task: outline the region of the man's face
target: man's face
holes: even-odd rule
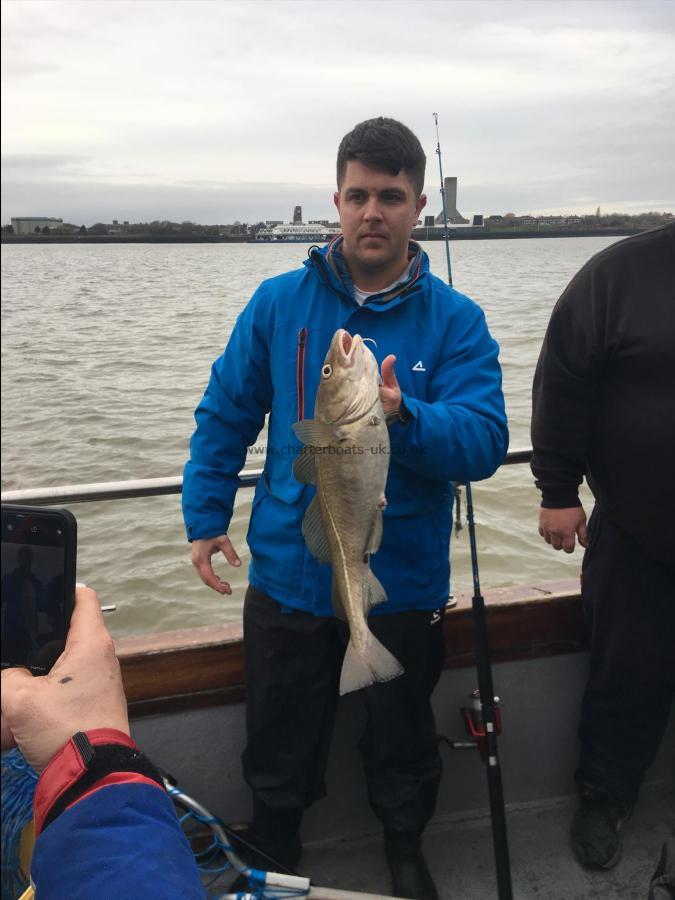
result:
[[[410,235],[426,202],[426,196],[416,197],[414,189],[407,175],[400,171],[397,175],[370,168],[352,159],[347,164],[343,182],[339,191],[334,194],[334,202],[339,212],[344,241],[342,250],[356,283],[360,274],[375,276],[381,272],[383,276],[394,278],[405,268]]]

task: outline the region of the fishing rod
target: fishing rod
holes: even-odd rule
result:
[[[442,206],[446,255],[448,274],[448,282],[450,287],[453,287],[450,251],[447,212],[444,180],[442,166],[442,162],[437,113],[433,113],[436,128],[437,144],[436,153],[438,157],[440,180],[440,190],[442,201]]]
[[[513,895],[512,888],[503,788],[497,743],[497,736],[501,729],[501,719],[494,693],[484,597],[481,592],[471,486],[467,481],[465,487],[473,587],[472,608],[474,624],[475,650],[479,689],[476,699],[478,715],[474,718],[465,710],[465,721],[486,765],[492,831],[499,900],[512,900]],[[436,128],[439,165],[448,274],[448,283],[452,287],[450,247],[437,113],[433,113]]]

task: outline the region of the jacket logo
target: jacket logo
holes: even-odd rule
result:
[[[423,364],[421,360],[420,360],[412,367],[412,371],[425,372],[426,372],[426,369]]]

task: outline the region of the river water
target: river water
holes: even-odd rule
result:
[[[261,279],[299,266],[307,249],[303,245],[193,244],[88,245],[2,246],[2,490],[180,475],[193,426],[193,411],[204,390],[212,361],[221,353],[236,317]],[[246,565],[236,572],[223,563],[218,571],[234,585],[233,597],[221,597],[201,584],[192,568],[182,526],[179,495],[71,505],[79,528],[78,578],[98,590],[104,603],[118,605],[108,622],[115,635],[215,624],[238,620],[246,581]],[[454,286],[482,304],[491,332],[500,344],[512,448],[529,446],[530,395],[533,372],[552,307],[573,274],[594,254],[617,239],[587,238],[468,241],[452,243]],[[580,551],[570,556],[552,551],[537,534],[538,495],[527,465],[504,468],[495,477],[473,488],[482,587],[537,585],[548,580],[577,577]],[[468,590],[472,584],[466,527],[453,542],[453,591]],[[253,491],[241,490],[230,534],[245,564],[248,558],[245,536]],[[434,273],[445,277],[445,249],[442,241],[426,244]],[[259,468],[262,458],[251,455],[249,465]]]

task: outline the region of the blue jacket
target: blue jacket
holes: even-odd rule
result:
[[[353,298],[337,240],[324,249],[313,248],[303,268],[263,282],[238,318],[223,355],[213,365],[209,384],[195,414],[197,424],[184,473],[183,510],[189,540],[213,537],[228,532],[240,470],[269,413],[267,452],[263,476],[255,492],[247,539],[251,552],[250,583],[285,606],[331,616],[331,566],[320,565],[308,551],[301,532],[302,518],[316,488],[297,482],[291,467],[301,447],[290,426],[301,417],[312,418],[321,367],[334,332],[340,327],[366,338],[379,363],[392,352],[397,358],[395,370],[411,420],[390,428],[391,453],[382,544],[370,564],[387,591],[388,602],[374,609],[373,614],[443,607],[449,595],[449,546],[452,506],[451,482],[485,479],[497,469],[506,454],[508,438],[497,345],[489,333],[480,307],[429,273],[428,257],[413,243],[410,249],[417,257],[405,286],[368,300],[361,308]]]

